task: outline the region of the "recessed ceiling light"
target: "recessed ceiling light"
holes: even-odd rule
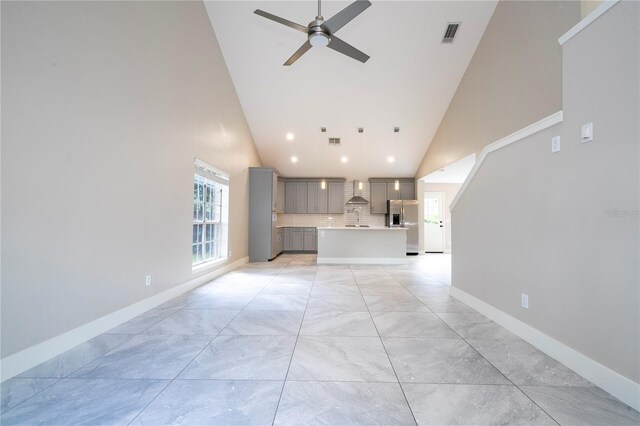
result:
[[[388,155],[387,160],[389,163],[393,163],[395,162],[395,158],[393,156],[389,156]]]
[[[292,141],[294,138],[294,134],[290,132],[286,134],[286,139],[290,141]]]
[[[291,162],[296,163],[298,162],[298,157],[296,156],[292,156],[291,158]]]
[[[341,157],[341,162],[343,163],[347,163],[348,161],[348,157],[344,156]]]

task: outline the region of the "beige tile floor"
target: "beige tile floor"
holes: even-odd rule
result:
[[[106,424],[185,425],[286,424],[374,425],[379,424],[462,425],[517,424],[583,424],[606,425],[640,424],[638,413],[496,324],[449,296],[450,255],[413,256],[406,266],[344,265],[317,265],[313,255],[282,255],[272,262],[248,264],[132,320],[2,384],[1,424]]]

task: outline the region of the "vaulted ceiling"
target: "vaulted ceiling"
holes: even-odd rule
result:
[[[372,57],[364,64],[326,48],[313,48],[289,68],[282,65],[306,40],[305,34],[255,15],[253,11],[258,8],[306,26],[316,15],[317,3],[309,1],[208,1],[206,7],[264,166],[277,167],[285,176],[366,178],[371,177],[409,177],[414,175],[470,61],[496,5],[496,1],[373,1],[371,6],[342,29],[336,35]],[[448,22],[462,22],[455,41],[449,45],[440,43]],[[351,2],[334,1],[322,3],[322,12],[326,20],[347,6]],[[328,137],[341,137],[340,147],[329,146]],[[294,140],[288,140],[285,135],[293,132]],[[394,134],[393,127],[400,127],[400,132]],[[294,155],[299,160],[295,163],[290,160]],[[320,127],[326,127],[326,133],[321,133]]]

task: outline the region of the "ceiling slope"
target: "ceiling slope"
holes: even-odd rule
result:
[[[363,179],[371,177],[414,175],[470,61],[496,5],[496,1],[373,1],[372,6],[339,31],[339,37],[372,57],[364,65],[327,48],[313,48],[292,66],[284,67],[283,62],[305,42],[305,34],[256,16],[253,11],[258,8],[306,26],[315,17],[317,4],[309,1],[205,1],[208,13],[264,165],[275,167],[287,176],[325,177],[334,176]],[[462,22],[454,43],[440,43],[448,22]],[[323,2],[323,16],[328,19],[351,2]],[[340,147],[329,146],[328,137],[341,137]],[[290,141],[285,136],[289,131],[296,136]],[[298,158],[297,164],[290,161],[293,155]],[[395,126],[400,127],[400,133],[392,132]],[[327,127],[327,133],[320,133],[321,127]]]

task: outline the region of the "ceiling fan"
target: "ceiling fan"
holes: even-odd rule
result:
[[[258,9],[253,12],[258,15],[282,24],[307,34],[307,41],[282,65],[287,66],[292,64],[297,60],[312,47],[328,47],[338,52],[364,63],[371,57],[335,36],[336,32],[366,9],[372,4],[367,0],[357,0],[329,19],[325,21],[321,14],[321,0],[318,0],[318,15],[307,27]]]

